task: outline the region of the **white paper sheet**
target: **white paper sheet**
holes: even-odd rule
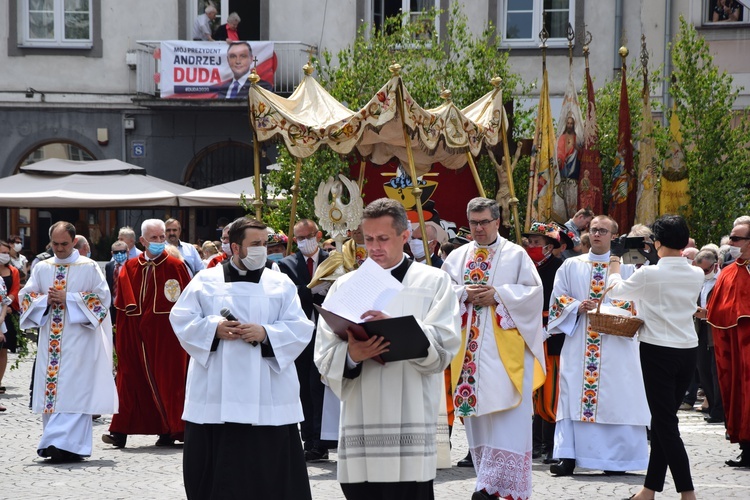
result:
[[[382,268],[379,264],[368,258],[364,262],[343,285],[338,288],[334,294],[329,296],[325,304],[325,308],[332,312],[357,323],[362,322],[362,314],[369,310],[382,311],[404,287],[402,283],[393,277],[390,272]]]

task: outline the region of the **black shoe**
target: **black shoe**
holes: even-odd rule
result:
[[[163,435],[159,435],[159,437],[155,444],[155,446],[173,446],[175,443],[175,439],[170,436],[170,434],[161,434]]]
[[[327,460],[329,459],[329,454],[327,449],[312,449],[304,452],[305,462],[317,462]]]
[[[545,457],[542,462],[545,464],[549,465],[554,464],[558,464],[560,460],[553,458],[552,453],[551,451],[546,453]]]
[[[626,473],[626,471],[619,471],[607,470],[603,470],[604,474],[608,476],[614,476],[625,475]]]
[[[550,466],[550,471],[553,475],[558,476],[568,476],[573,474],[575,467],[576,463],[575,459],[571,459],[563,458],[558,464],[554,464]]]
[[[111,433],[102,435],[102,441],[107,444],[111,444],[117,448],[124,448],[126,444],[127,439],[127,435],[122,433],[110,432]]]
[[[725,464],[730,467],[737,467],[750,468],[750,454],[747,454],[743,451],[737,458],[737,460],[729,460],[725,461]]]
[[[468,452],[465,458],[462,459],[457,462],[457,467],[474,467],[473,460],[473,459],[470,452]]]
[[[44,455],[49,458],[51,463],[63,463],[78,462],[84,459],[81,455],[63,450],[52,445],[45,448]]]
[[[724,423],[724,418],[718,417],[704,417],[704,421],[708,424],[720,424]]]
[[[472,495],[471,500],[495,500],[498,498],[497,497],[489,494],[482,490],[483,491],[475,491]]]

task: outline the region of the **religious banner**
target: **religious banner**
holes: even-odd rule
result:
[[[573,217],[578,209],[578,191],[580,164],[580,155],[584,137],[583,128],[583,120],[573,79],[572,64],[570,64],[568,80],[557,126],[557,162],[561,176],[560,183],[557,192],[563,203],[559,210],[564,213],[564,222]]]
[[[649,225],[658,217],[658,201],[656,163],[656,152],[653,137],[651,137],[654,127],[649,95],[649,90],[647,74],[644,70],[644,85],[642,93],[643,103],[641,134],[638,148],[639,152],[639,162],[637,172],[638,181],[635,223]]]
[[[636,194],[634,188],[635,184],[633,152],[630,117],[627,88],[626,65],[623,58],[621,73],[621,88],[618,127],[618,146],[612,176],[611,198],[608,213],[618,224],[620,234],[626,234],[632,225],[635,217]]]
[[[597,146],[598,138],[598,129],[596,115],[595,93],[588,65],[588,52],[586,52],[587,65],[585,69],[587,93],[587,117],[584,129],[584,136],[579,178],[578,207],[590,209],[597,215],[603,213],[602,190],[602,177],[600,165],[600,154]]]
[[[659,202],[659,214],[676,214],[687,207],[690,200],[688,189],[688,172],[684,160],[684,154],[682,148],[683,139],[681,133],[681,125],[677,113],[676,103],[672,106],[670,121],[670,153],[664,164],[662,172],[660,197]]]
[[[178,41],[161,41],[161,48],[154,53],[154,57],[161,60],[160,72],[154,76],[160,87],[160,97],[174,99],[247,99],[250,85],[249,77],[254,66],[260,78],[259,85],[269,90],[273,90],[276,59],[273,42],[235,42],[231,44],[224,42]]]
[[[543,80],[538,109],[537,123],[532,150],[530,173],[532,180],[529,192],[529,200],[530,210],[527,211],[526,228],[530,227],[531,221],[548,222],[554,220],[561,222],[566,222],[564,213],[555,213],[555,206],[562,207],[562,200],[556,192],[559,183],[560,175],[556,164],[555,133],[551,115],[551,109],[549,95],[547,70],[545,65],[543,69]],[[555,203],[556,196],[561,203]]]

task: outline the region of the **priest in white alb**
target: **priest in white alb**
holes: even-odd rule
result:
[[[185,430],[183,476],[188,499],[221,498],[238,498],[311,499],[311,493],[303,451],[297,424],[303,419],[298,380],[294,362],[312,338],[313,323],[304,315],[294,284],[286,275],[265,267],[268,236],[265,223],[243,217],[233,221],[228,232],[232,256],[217,266],[199,272],[187,286],[170,312],[170,321],[181,345],[190,354],[184,410]]]
[[[337,336],[323,318],[319,319],[315,349],[315,362],[325,381],[342,402],[338,455],[338,479],[345,497],[350,500],[393,499],[427,500],[434,498],[433,481],[436,476],[438,411],[441,399],[443,373],[458,349],[458,305],[447,275],[440,270],[410,260],[402,250],[409,238],[409,224],[404,207],[396,200],[381,198],[370,203],[364,210],[362,225],[368,257],[405,286],[381,311],[368,311],[362,315],[366,321],[413,315],[429,342],[426,357],[381,363],[371,359],[387,351],[389,345],[383,337],[375,336],[366,341],[358,341],[352,336],[346,341]],[[339,278],[330,289],[326,301],[336,296],[337,290],[360,271],[353,271]]]
[[[586,254],[566,259],[557,272],[549,307],[548,333],[567,335],[560,357],[560,383],[553,456],[562,460],[550,466],[550,471],[557,476],[572,475],[576,466],[613,473],[646,469],[648,462],[646,427],[651,422],[640,365],[638,342],[632,338],[616,336],[591,330],[587,314],[602,300],[609,270],[611,240],[618,230],[616,222],[607,216],[601,215],[592,219],[590,226],[591,250]],[[629,316],[635,311],[632,303],[612,298],[607,295],[601,311]],[[634,265],[622,266],[621,274],[625,279],[633,273]]]
[[[118,402],[112,371],[112,330],[109,316],[110,292],[103,274],[96,262],[79,254],[74,248],[75,228],[71,223],[60,221],[50,227],[50,237],[54,257],[40,262],[34,268],[28,281],[19,294],[21,305],[20,328],[39,328],[38,350],[34,376],[32,410],[43,415],[43,434],[37,449],[38,456],[50,458],[54,462],[72,462],[90,456],[92,451],[92,414],[111,414],[117,412]]]
[[[532,492],[532,438],[533,390],[542,385],[545,379],[542,319],[543,299],[543,285],[534,264],[524,249],[499,235],[500,209],[496,201],[485,198],[474,198],[467,205],[467,216],[473,241],[453,250],[442,267],[450,276],[461,307],[462,327],[462,346],[451,367],[455,415],[463,418],[477,479],[473,500],[498,498],[528,499]]]

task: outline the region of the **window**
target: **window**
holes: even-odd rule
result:
[[[403,13],[408,13],[407,22],[425,22],[420,19],[422,15],[428,13],[432,8],[439,9],[439,0],[370,0],[370,7],[367,11],[370,17],[369,21],[375,29],[381,30],[386,19],[395,16],[399,16]],[[423,31],[425,40],[431,38],[431,27],[426,27]],[[436,24],[435,28],[437,28],[437,19]]]
[[[498,25],[502,33],[502,44],[513,47],[537,47],[541,41],[538,34],[542,29],[542,18],[544,15],[544,26],[549,34],[548,47],[567,47],[567,34],[568,24],[574,25],[575,11],[575,0],[507,0],[500,9],[500,13]]]
[[[87,0],[21,0],[22,36],[22,47],[92,48],[93,44],[91,21],[91,2]]]
[[[69,142],[50,142],[38,146],[24,157],[19,166],[29,165],[44,160],[54,158],[81,161],[91,161],[95,159],[91,153],[82,146],[78,144]]]
[[[740,2],[736,0],[704,0],[706,12],[705,23],[718,26],[733,26],[739,23],[746,23],[750,22],[750,18],[744,5]]]

